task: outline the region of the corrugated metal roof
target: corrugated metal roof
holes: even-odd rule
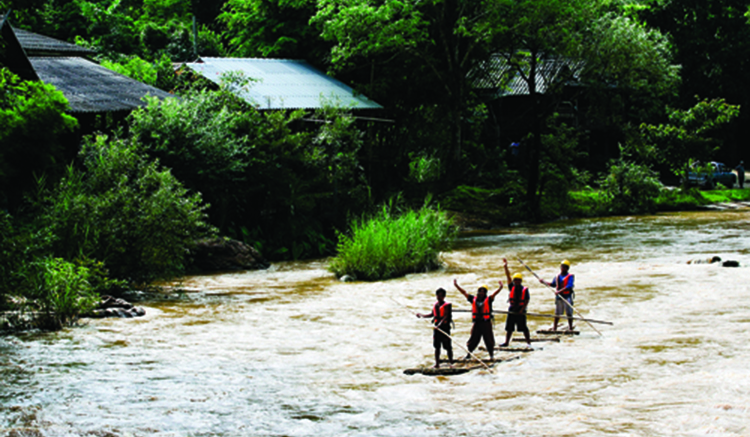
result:
[[[355,95],[352,88],[314,68],[305,61],[297,60],[245,58],[202,58],[199,62],[185,64],[190,68],[215,83],[219,84],[223,75],[232,72],[242,72],[246,77],[257,81],[250,84],[249,88],[239,95],[259,109],[317,109],[327,103],[354,109],[377,109],[383,107],[363,95]]]
[[[53,38],[41,35],[25,30],[14,28],[16,36],[21,45],[29,56],[47,55],[51,53],[55,53],[64,54],[68,56],[87,56],[96,54],[94,50],[66,42]]]
[[[51,84],[61,91],[69,101],[72,112],[105,112],[123,110],[129,110],[146,105],[142,98],[147,95],[163,98],[174,97],[173,95],[120,74],[112,71],[86,59],[75,57],[28,57],[40,79],[45,83]]]
[[[488,90],[495,90],[494,97],[529,95],[528,85],[519,72],[511,67],[504,56],[496,54],[491,57],[489,61],[478,69],[473,82],[475,89]],[[560,71],[568,70],[575,78],[582,68],[582,62],[568,59],[555,58],[543,60],[537,65],[536,77],[537,93],[545,93],[552,84],[559,80]]]

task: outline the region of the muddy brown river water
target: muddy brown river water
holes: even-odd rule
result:
[[[28,334],[0,337],[0,436],[611,436],[750,436],[750,210],[565,221],[462,236],[453,250],[444,254],[445,269],[376,283],[341,283],[326,271],[326,260],[276,264],[268,270],[184,278],[184,286],[199,290],[176,299],[145,303],[145,318],[92,320],[84,326],[50,334]],[[431,326],[410,313],[430,311],[435,288],[444,287],[456,308],[470,308],[451,284],[455,278],[468,289],[503,278],[502,257],[510,258],[512,271],[522,271],[518,256],[540,275],[551,280],[561,259],[570,259],[576,278],[577,309],[591,318],[614,322],[613,326],[595,325],[602,335],[579,321],[581,335],[558,343],[537,343],[536,351],[497,366],[493,375],[483,370],[446,378],[403,374],[404,368],[432,364]],[[527,273],[532,312],[551,313],[554,296]],[[686,261],[716,255],[741,262],[740,268],[723,268],[717,264],[688,265]],[[462,344],[468,338],[470,315],[457,315],[454,335]],[[549,319],[529,318],[532,331],[552,325]],[[502,317],[495,322],[495,336],[502,337]],[[497,302],[508,299],[504,289]]]

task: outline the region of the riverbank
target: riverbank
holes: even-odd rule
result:
[[[459,195],[447,196],[443,197],[443,206],[460,231],[488,230],[528,223],[528,219],[519,208],[514,208],[512,204],[504,207],[497,204],[499,194],[494,191],[470,187],[462,187]],[[723,189],[701,191],[696,188],[685,190],[678,187],[664,187],[655,202],[655,212],[669,212],[738,209],[750,207],[750,189]],[[542,219],[543,223],[575,218],[590,218],[629,215],[620,213],[614,213],[607,209],[605,196],[601,191],[593,189],[571,191],[566,206],[560,214],[551,214],[549,209]]]

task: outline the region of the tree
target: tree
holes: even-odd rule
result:
[[[231,55],[239,57],[271,57],[301,59],[306,59],[316,65],[323,55],[321,40],[315,28],[307,23],[315,12],[315,0],[227,0],[223,13],[217,19],[227,27],[222,36],[228,41]]]
[[[613,160],[610,164],[609,172],[600,183],[603,192],[608,200],[610,213],[623,214],[654,213],[656,209],[656,200],[662,187],[656,176],[656,173],[647,166],[630,162],[621,157],[617,160]]]
[[[648,23],[668,35],[675,54],[675,61],[682,66],[682,80],[678,101],[673,105],[684,108],[693,105],[696,94],[707,99],[724,98],[731,104],[738,104],[743,107],[736,120],[724,130],[725,141],[720,154],[726,159],[750,159],[750,153],[745,145],[750,132],[750,86],[746,79],[750,73],[750,25],[747,19],[748,4],[744,1],[728,0],[719,0],[707,2],[695,0],[671,1],[665,2],[652,0],[644,3],[648,6],[640,12]]]
[[[527,201],[533,216],[539,216],[539,183],[542,148],[543,121],[549,114],[540,94],[540,83],[553,84],[560,69],[544,67],[567,61],[581,66],[580,78],[589,93],[601,93],[605,89],[617,88],[629,94],[640,91],[661,94],[670,89],[676,78],[676,68],[670,65],[666,42],[661,35],[630,19],[604,2],[548,0],[502,0],[497,2],[495,13],[498,21],[503,23],[503,31],[498,33],[494,44],[513,72],[526,82],[533,105],[528,160]],[[590,96],[590,102],[599,100]]]
[[[705,160],[717,151],[721,143],[716,137],[724,127],[739,115],[740,106],[727,104],[723,99],[701,100],[690,109],[684,110],[667,108],[669,122],[656,125],[644,123],[639,127],[646,147],[644,156],[648,156],[656,163],[668,169],[676,175],[681,175],[683,181],[687,184],[687,174],[689,170],[689,164],[692,159]]]
[[[335,43],[330,54],[334,69],[341,70],[358,65],[369,65],[372,72],[377,64],[385,65],[395,59],[407,66],[396,74],[409,78],[408,88],[416,89],[417,101],[407,102],[416,110],[423,112],[433,111],[430,105],[439,105],[438,111],[446,114],[450,139],[446,147],[439,145],[439,158],[450,166],[448,174],[455,178],[459,177],[464,139],[464,120],[472,98],[470,71],[486,57],[487,44],[495,30],[489,9],[494,1],[453,0],[402,1],[398,0],[369,1],[356,0],[323,0],[318,3],[318,10],[311,23],[321,26],[323,37]],[[415,70],[419,73],[411,77],[408,69]],[[439,122],[431,127],[440,130]]]
[[[544,108],[540,91],[541,81],[551,84],[558,70],[541,68],[547,63],[570,59],[578,59],[578,47],[584,42],[583,33],[586,23],[595,16],[597,3],[586,0],[565,1],[561,0],[536,1],[532,0],[500,0],[493,11],[502,28],[494,42],[499,54],[505,58],[512,74],[520,76],[527,85],[529,95],[533,105],[528,157],[526,197],[533,217],[539,216],[539,187],[543,121],[548,115]]]
[[[25,192],[35,187],[34,179],[45,173],[53,174],[63,166],[66,155],[61,142],[61,135],[71,131],[77,126],[77,121],[65,113],[68,107],[68,102],[61,92],[57,91],[54,86],[34,81],[24,81],[6,69],[0,67],[0,127],[0,196],[4,196],[5,206],[13,209],[19,205]]]
[[[172,170],[173,174],[189,188],[202,194],[211,207],[208,211],[211,221],[224,234],[258,245],[270,259],[289,258],[328,254],[333,248],[334,227],[344,227],[349,211],[358,211],[370,201],[358,158],[362,135],[350,114],[341,109],[325,108],[309,118],[316,123],[302,123],[305,111],[283,112],[259,112],[226,89],[215,91],[196,91],[183,94],[181,99],[150,100],[147,107],[134,112],[130,118],[132,138],[144,145],[144,150]],[[242,82],[229,81],[222,86],[244,86]]]

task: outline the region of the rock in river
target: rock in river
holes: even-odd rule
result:
[[[226,271],[267,269],[270,265],[267,260],[254,248],[240,241],[227,238],[212,238],[198,241],[196,246],[193,250],[193,267],[202,271]]]

